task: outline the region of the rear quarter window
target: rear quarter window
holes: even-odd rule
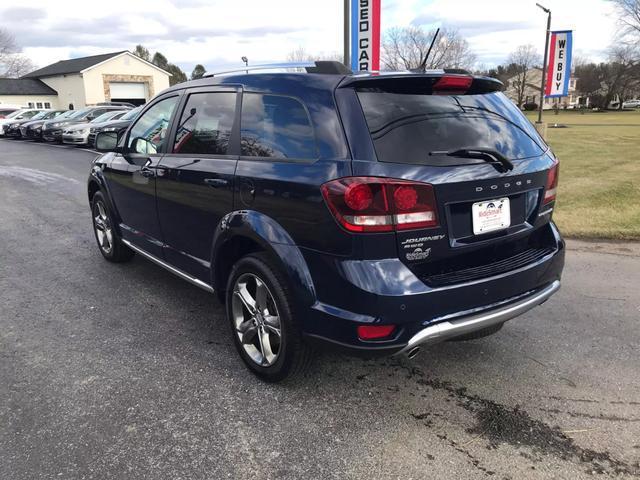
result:
[[[241,119],[241,152],[243,156],[290,159],[314,159],[318,157],[314,131],[308,113],[301,102],[294,98],[275,95],[266,95],[246,92],[243,96]]]
[[[385,162],[437,165],[447,164],[452,160],[433,152],[445,152],[465,148],[492,148],[513,160],[541,155],[547,148],[533,126],[507,97],[501,92],[470,95],[437,95],[388,92],[372,89],[359,89],[357,92],[379,160]]]

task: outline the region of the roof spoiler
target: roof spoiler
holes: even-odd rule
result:
[[[355,75],[345,77],[337,88],[389,88],[396,90],[397,88],[410,90],[417,89],[421,89],[426,86],[430,86],[435,82],[444,77],[464,77],[473,79],[467,93],[470,94],[479,94],[505,90],[505,86],[500,80],[490,77],[474,76],[463,70],[464,74],[458,73],[462,70],[446,69],[448,70],[434,70],[423,73],[403,72],[382,73],[377,75]],[[431,81],[426,85],[425,80]]]

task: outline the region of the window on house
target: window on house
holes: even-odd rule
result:
[[[28,107],[30,108],[34,108],[34,103],[32,102],[28,102]]]
[[[51,106],[50,102],[45,102],[44,104],[44,108],[46,109],[50,109],[51,107]]]
[[[40,108],[39,109],[43,108],[43,106],[42,102],[37,102],[36,104],[36,108]]]

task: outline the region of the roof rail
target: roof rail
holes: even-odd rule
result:
[[[285,63],[263,64],[264,65],[247,66],[230,70],[215,72],[205,74],[203,77],[212,77],[218,75],[222,75],[234,73],[240,73],[244,72],[248,73],[254,71],[260,70],[283,69],[306,68],[315,66],[315,62],[287,62]]]
[[[289,69],[304,69],[308,73],[335,74],[342,74],[344,75],[354,73],[340,62],[334,61],[315,61],[313,62],[292,62],[268,64],[240,67],[230,70],[208,73],[202,77],[211,77],[228,74],[237,73],[247,73],[255,71],[264,70]]]

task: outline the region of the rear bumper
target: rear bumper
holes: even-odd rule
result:
[[[396,353],[400,354],[407,353],[417,347],[423,345],[434,344],[503,323],[511,319],[521,315],[546,301],[560,289],[560,281],[556,280],[549,285],[539,290],[528,293],[517,299],[509,299],[498,305],[494,305],[468,312],[460,312],[457,317],[442,319],[435,319],[434,324],[420,331],[411,337],[405,347]]]
[[[553,225],[549,225],[556,239],[557,246],[549,255],[518,269],[469,282],[435,288],[431,288],[419,279],[397,259],[355,262],[351,260],[328,259],[326,255],[303,251],[315,286],[317,301],[307,311],[303,329],[309,339],[353,352],[387,355],[410,350],[419,344],[432,344],[489,327],[516,317],[545,301],[558,290],[564,263],[564,243]],[[389,325],[396,325],[393,337],[378,341],[362,341],[357,336],[357,325]]]

